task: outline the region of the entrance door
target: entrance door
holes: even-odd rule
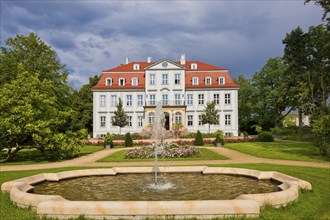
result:
[[[169,130],[170,126],[169,113],[165,112],[164,111],[165,119],[165,129],[168,130]]]

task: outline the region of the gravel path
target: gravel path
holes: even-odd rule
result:
[[[245,154],[232,150],[224,148],[206,147],[208,149],[218,153],[225,156],[229,158],[228,160],[210,160],[178,161],[159,161],[157,165],[161,166],[184,165],[201,165],[224,164],[231,164],[254,163],[264,163],[286,165],[312,167],[330,168],[330,162],[306,162],[302,161],[282,160],[262,158],[257,157]],[[42,164],[20,165],[12,165],[0,166],[0,171],[32,170],[55,168],[65,167],[82,166],[112,167],[115,166],[154,166],[154,161],[132,162],[94,162],[100,159],[119,151],[124,150],[121,148],[115,148],[113,149],[105,149],[86,156],[83,156],[75,159],[59,162],[50,163]],[[130,149],[129,147],[124,149]]]

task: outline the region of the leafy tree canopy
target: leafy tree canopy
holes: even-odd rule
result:
[[[128,126],[128,119],[127,115],[124,110],[123,107],[123,103],[121,99],[119,97],[119,101],[117,105],[116,104],[116,109],[114,113],[114,117],[111,120],[112,125],[117,126],[119,126],[120,130],[120,135],[121,133],[121,128],[126,126],[127,124]]]
[[[218,110],[214,107],[216,106],[216,102],[214,101],[212,102],[208,102],[206,105],[206,107],[204,113],[201,115],[202,119],[202,124],[209,124],[209,134],[210,132],[210,125],[219,124],[219,117]]]

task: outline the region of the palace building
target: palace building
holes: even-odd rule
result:
[[[93,88],[93,137],[103,137],[108,133],[119,133],[119,127],[111,125],[111,119],[114,115],[119,98],[123,101],[123,106],[129,121],[128,125],[121,129],[122,133],[130,132],[133,133],[139,133],[143,131],[149,131],[154,118],[154,112],[157,104],[161,102],[166,121],[165,127],[170,133],[178,123],[181,131],[196,132],[199,130],[204,133],[208,132],[208,124],[203,125],[201,119],[201,115],[204,111],[207,103],[215,101],[219,116],[219,124],[215,125],[211,125],[211,133],[221,129],[228,136],[238,136],[238,85],[233,82],[227,69],[222,68],[199,61],[189,61],[185,59],[185,55],[181,55],[179,62],[166,59],[162,59],[154,63],[149,56],[146,62],[129,62],[128,57],[125,63],[115,68],[103,71],[99,81]]]

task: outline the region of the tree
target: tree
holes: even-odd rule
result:
[[[126,113],[124,112],[123,105],[121,98],[119,98],[119,101],[117,105],[116,104],[116,109],[114,113],[114,117],[111,120],[112,125],[117,126],[119,126],[120,130],[120,135],[121,133],[121,128],[126,126],[127,124],[128,126],[128,118]]]
[[[133,145],[133,141],[131,136],[129,132],[125,134],[125,147],[132,147]]]
[[[251,83],[251,80],[240,74],[237,79],[233,79],[235,83],[239,85],[240,89],[238,93],[238,105],[239,123],[239,127],[241,131],[250,131],[251,129],[251,121],[253,124],[253,111],[254,101],[253,97],[254,89]]]
[[[212,102],[208,102],[206,105],[206,107],[204,112],[206,112],[201,115],[202,123],[203,124],[209,124],[209,128],[208,129],[210,134],[210,126],[214,124],[219,124],[219,119],[218,110],[214,107],[216,106],[216,102],[214,101]]]
[[[327,20],[328,24],[330,24],[330,17],[328,15],[330,12],[330,1],[328,0],[305,0],[305,3],[308,3],[312,1],[317,5],[320,5],[323,9],[323,15],[322,19],[325,20]]]
[[[327,156],[329,152],[330,148],[330,111],[329,114],[325,114],[320,116],[318,116],[318,118],[313,121],[313,125],[312,132],[315,136],[315,140],[314,142],[316,147],[318,147],[321,155]]]
[[[287,73],[285,65],[280,57],[279,57],[269,59],[263,68],[258,72],[253,75],[252,84],[255,90],[254,97],[255,103],[254,107],[254,111],[256,115],[259,119],[259,123],[263,128],[267,130],[274,126],[271,124],[274,123],[278,127],[282,127],[283,123],[283,119],[291,112],[294,107],[294,100],[293,96],[292,91],[294,87],[288,79],[286,73]],[[291,107],[288,110],[287,107]]]
[[[56,85],[50,80],[46,79],[40,80],[38,74],[32,74],[24,70],[23,64],[18,66],[18,76],[9,83],[5,83],[0,89],[0,149],[8,148],[8,152],[7,161],[11,161],[18,152],[25,148],[35,147],[43,152],[51,150],[54,157],[63,158],[63,152],[70,153],[68,156],[75,155],[75,143],[78,143],[75,134],[68,132],[66,134],[59,132],[59,127],[64,124],[66,120],[72,111],[61,108],[58,104],[58,98],[56,95]],[[80,135],[84,135],[84,131],[81,131]]]
[[[203,146],[204,144],[203,138],[202,135],[198,129],[194,142],[194,145],[199,146]]]

